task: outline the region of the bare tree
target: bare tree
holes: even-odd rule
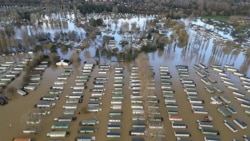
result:
[[[1,32],[0,35],[0,45],[2,50],[6,50],[7,48],[7,42],[6,41],[4,32]]]
[[[12,9],[9,15],[11,18],[12,19],[14,20],[14,23],[18,22],[20,19],[20,15],[18,14],[18,10],[17,9],[13,9],[13,11]]]
[[[160,36],[159,39],[159,43],[166,44],[168,43],[168,37],[164,36]]]
[[[24,86],[28,84],[30,80],[30,79],[29,75],[31,70],[30,69],[29,67],[25,69],[25,74],[22,79],[22,84],[20,85]]]
[[[63,29],[64,28],[68,28],[68,24],[67,21],[61,21]]]
[[[54,39],[52,39],[56,41],[59,40],[61,35],[60,36],[60,31],[59,33],[58,31],[54,33]]]
[[[16,88],[13,86],[8,86],[6,90],[6,96],[9,97],[13,96],[16,92]]]
[[[22,31],[21,36],[22,34],[22,39],[24,47],[27,49],[29,48],[29,41],[28,37],[27,30],[23,30],[25,31]],[[25,27],[25,29],[26,29],[26,28]]]
[[[113,6],[112,11],[115,15],[116,14],[118,13],[118,9],[117,6]]]
[[[135,22],[131,24],[131,29],[134,33],[136,31],[137,27],[137,23]]]
[[[187,46],[187,45],[189,38],[189,37],[185,29],[181,28],[183,29],[180,29],[179,33],[178,37],[179,36],[178,38],[179,42],[178,46],[181,47]]]
[[[149,136],[149,126],[148,128],[149,122],[149,118],[148,116],[151,111],[148,108],[148,101],[147,103],[148,96],[152,95],[152,93],[151,89],[148,89],[148,85],[149,85],[152,78],[152,73],[150,69],[149,68],[149,59],[147,54],[143,53],[141,53],[137,58],[135,63],[138,65],[139,70],[138,74],[141,81],[141,92],[140,92],[143,98],[143,102],[144,114],[147,129],[146,130],[146,138],[150,137]]]
[[[91,58],[91,54],[90,54],[89,50],[86,50],[82,53],[84,53],[84,57],[87,59]]]
[[[38,18],[39,18],[38,13],[31,13],[30,16],[30,23],[33,25],[35,25],[36,22]]]
[[[92,40],[94,40],[96,37],[96,32],[94,31],[91,32],[90,31],[88,37]]]
[[[80,60],[79,53],[74,52],[71,56],[71,59],[70,59],[74,67],[77,68],[80,66]]]
[[[56,53],[52,53],[50,54],[49,55],[50,64],[52,65],[55,65],[56,63],[59,59],[59,58]]]
[[[83,39],[82,44],[83,47],[85,48],[89,47],[89,43],[87,39]]]
[[[67,48],[64,44],[62,47],[61,45],[61,51],[64,55],[68,53],[68,46]]]
[[[123,33],[129,31],[129,23],[127,22],[123,23],[122,23],[120,31],[122,32],[120,33]]]
[[[203,13],[204,9],[204,0],[198,0],[198,3],[199,7],[198,8],[201,13]]]
[[[73,4],[73,8],[75,20],[76,23],[78,23],[78,12],[77,11],[76,2],[74,0]]]

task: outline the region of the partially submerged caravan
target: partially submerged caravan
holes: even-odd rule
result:
[[[55,106],[55,103],[49,102],[37,102],[39,103],[35,104],[35,107],[40,108],[50,108]]]
[[[68,136],[70,132],[66,131],[51,131],[47,133],[46,136],[51,137],[64,137]]]
[[[23,89],[18,89],[17,92],[19,94],[22,96],[24,96],[28,94],[28,92]]]

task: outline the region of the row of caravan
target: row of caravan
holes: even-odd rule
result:
[[[76,86],[72,87],[74,93],[67,96],[68,98],[69,99],[73,100],[74,99],[82,100],[85,96],[84,96],[82,91],[87,88],[86,85],[89,80],[90,80],[91,74],[92,73],[95,66],[94,64],[86,63],[85,62],[82,68],[82,74],[77,76],[76,80],[75,81],[75,85]],[[75,141],[91,141],[96,140],[95,136],[91,134],[93,134],[98,130],[96,126],[97,125],[99,124],[99,120],[98,120],[95,118],[87,118],[89,119],[84,119],[80,120],[79,125],[78,131],[78,135],[76,136]],[[101,97],[105,92],[104,87],[104,83],[101,83],[101,81],[97,81],[99,82],[93,85],[95,85],[91,90],[90,88],[91,94],[87,103],[86,112],[97,112],[101,110],[101,101]],[[69,103],[69,100],[67,100],[66,99],[66,104],[63,106],[72,106],[72,104]],[[73,108],[75,109],[79,108],[77,107],[78,103],[73,104],[73,106],[77,106]],[[84,86],[84,89],[79,87]],[[96,77],[94,80],[94,84],[96,79]],[[92,95],[94,93],[97,95]],[[99,95],[98,96],[99,93],[103,93]]]
[[[124,79],[123,72],[123,67],[115,67],[114,78],[113,87],[114,85],[114,91],[112,92],[111,103],[109,114],[109,120],[108,120],[106,136],[109,139],[115,138],[119,139],[121,136],[121,122],[123,114],[123,110],[122,112],[123,106],[122,108],[124,96],[123,89],[123,77]]]
[[[79,107],[79,103],[83,102],[84,95],[83,94],[83,90],[87,88],[86,85],[89,79],[91,71],[83,71],[82,74],[76,76],[75,83],[76,84],[70,87],[72,89],[72,93],[65,96],[66,98],[65,104],[61,105],[64,110],[61,116],[55,117],[54,119],[55,123],[51,126],[51,131],[47,133],[47,136],[51,138],[61,138],[66,137],[70,135],[71,122],[75,121],[77,118],[75,115],[76,109],[80,108]],[[52,89],[54,89],[54,93],[57,93],[56,89],[57,90],[63,90],[65,86],[63,85],[67,84],[67,81],[68,77],[72,74],[72,69],[68,68],[66,68],[63,73],[61,73],[60,77],[61,78],[56,81],[55,80],[53,87],[52,85]],[[75,138],[75,140],[80,141],[84,140],[86,141],[90,141],[95,140],[95,136],[87,135],[80,135]],[[87,128],[81,128],[81,131],[79,128],[79,133],[92,133],[93,129]],[[89,65],[85,65],[88,63],[85,63],[83,67],[84,70],[91,69],[95,66]],[[56,98],[57,95],[58,101],[60,96],[63,93],[58,93],[60,94],[50,94]],[[41,98],[44,100],[47,98],[46,95]],[[82,123],[86,124],[89,122],[85,121],[81,121]]]
[[[159,100],[157,96],[151,93],[144,95],[142,93],[143,90],[140,89],[141,85],[145,87],[142,89],[147,89],[149,92],[151,89],[155,89],[154,72],[153,67],[149,66],[149,67],[145,69],[141,68],[138,66],[132,66],[131,70],[130,85],[132,92],[130,96],[131,100],[132,118],[132,127],[128,133],[132,136],[144,136],[146,133],[146,128],[148,128],[149,135],[153,137],[157,137],[163,139],[165,138],[165,134],[163,124],[163,118],[160,113],[159,110]],[[149,83],[148,84],[144,86],[144,82],[139,74],[143,72],[148,74]],[[168,72],[167,71],[160,73],[163,74],[168,74]],[[146,123],[146,119],[145,114],[147,114],[148,120]],[[163,88],[164,88],[168,87],[167,83]],[[148,124],[148,127],[145,126]],[[155,132],[157,129],[157,133]],[[171,76],[167,77],[170,78]]]

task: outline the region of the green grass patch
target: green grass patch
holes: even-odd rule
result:
[[[245,24],[247,25],[242,25],[242,28],[243,30],[250,29],[250,24]]]
[[[210,15],[212,16],[202,16],[202,18],[207,19],[212,19],[225,22],[228,22],[229,18],[229,16],[214,16]]]

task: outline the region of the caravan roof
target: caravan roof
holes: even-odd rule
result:
[[[31,141],[31,138],[14,138],[14,140],[12,141]]]

